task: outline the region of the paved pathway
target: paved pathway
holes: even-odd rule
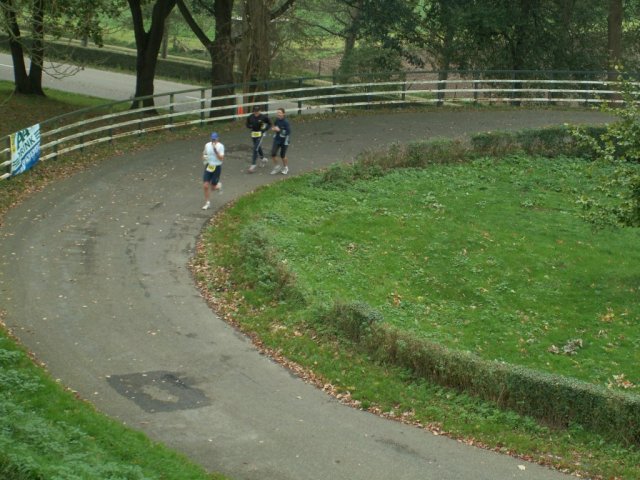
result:
[[[47,364],[51,373],[107,414],[119,419],[182,452],[209,469],[221,471],[236,479],[442,479],[563,479],[565,475],[509,457],[459,444],[455,441],[346,407],[299,379],[257,352],[248,340],[211,313],[195,287],[187,267],[197,236],[213,212],[202,212],[200,152],[207,136],[205,131],[201,140],[158,145],[155,149],[108,160],[93,169],[52,185],[10,212],[0,232],[0,301],[7,314],[7,324],[26,346]],[[293,117],[294,142],[290,152],[292,174],[300,173],[340,160],[349,160],[364,148],[428,137],[456,135],[465,132],[540,126],[565,122],[596,122],[604,119],[598,113],[508,110],[504,112],[442,112],[370,116],[298,123]],[[216,207],[275,178],[263,170],[248,176],[249,138],[241,131],[224,136],[228,154],[223,173],[224,192],[214,197]]]

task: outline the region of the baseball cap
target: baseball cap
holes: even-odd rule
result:
[[[211,132],[211,140],[218,140],[219,136],[217,132],[213,132],[212,134]]]

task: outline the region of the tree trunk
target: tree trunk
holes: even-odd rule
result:
[[[5,17],[9,38],[10,49],[13,62],[15,93],[30,94],[28,78],[22,45],[20,42],[21,36],[14,5],[12,0],[0,0],[0,6],[1,6]]]
[[[42,79],[44,56],[44,0],[36,0],[34,3],[34,9],[32,22],[33,40],[30,69],[29,70],[29,85],[30,93],[44,96],[44,92],[42,88]]]
[[[151,96],[154,92],[154,81],[157,64],[158,54],[161,46],[166,19],[176,4],[176,0],[156,0],[153,8],[151,22],[148,32],[144,30],[144,24],[141,4],[141,0],[128,0],[132,16],[137,51],[136,66],[136,76],[135,97],[150,97],[143,100],[133,100],[131,109],[139,108],[140,102],[145,108],[154,106],[154,100]]]
[[[233,0],[215,0],[213,6],[213,14],[215,18],[215,39],[211,40],[197,23],[186,6],[183,0],[178,0],[177,5],[186,22],[208,52],[211,58],[211,80],[212,94],[211,107],[229,106],[233,108],[211,111],[210,117],[233,115],[235,111],[235,98],[231,97],[235,93],[233,87],[215,88],[220,85],[231,85],[235,83],[234,73],[235,45],[232,36],[232,22]],[[229,97],[219,99],[213,97]]]
[[[167,17],[164,28],[161,46],[161,58],[166,59],[168,54],[168,47],[170,28],[170,21],[169,17]]]
[[[344,31],[344,45],[343,58],[346,58],[353,50],[359,35],[360,25],[360,19],[362,11],[362,0],[356,2],[347,6],[348,10],[348,19],[350,20]]]
[[[444,2],[442,4],[442,19],[445,26],[441,52],[438,79],[442,83],[438,83],[438,90],[437,94],[438,102],[438,106],[442,105],[445,97],[443,90],[446,90],[447,83],[453,50],[453,42],[455,31],[452,21],[453,9]]]
[[[619,65],[622,55],[622,31],[623,9],[623,0],[609,0],[608,25],[608,67],[609,71],[608,78],[610,80],[617,80],[617,73],[614,68]]]
[[[250,93],[256,92],[261,86],[258,82],[268,79],[270,68],[270,8],[273,4],[273,0],[256,1],[252,0],[245,0],[244,6],[245,16],[244,20],[245,24],[244,43],[245,61],[242,69],[243,75],[242,80],[245,85],[245,92]],[[261,101],[256,99],[252,99],[249,101]]]
[[[215,38],[211,46],[210,52],[212,60],[211,77],[212,95],[223,97],[235,94],[233,87],[221,88],[212,89],[218,85],[231,85],[235,83],[234,69],[235,51],[235,45],[232,39],[232,20],[233,0],[215,0],[214,8],[216,24],[215,29]],[[211,106],[235,105],[235,98],[225,98],[218,100],[212,100]],[[233,115],[235,108],[218,111],[218,115]]]

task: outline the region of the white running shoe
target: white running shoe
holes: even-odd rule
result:
[[[265,158],[263,156],[260,160],[259,166],[261,167],[265,167],[267,164],[268,160]]]
[[[249,173],[251,173],[255,172],[256,168],[256,166],[257,165],[253,164],[249,167],[248,172]]]
[[[278,173],[282,170],[282,167],[280,165],[276,165],[269,174],[274,175]]]
[[[204,210],[206,210],[210,208],[210,203],[211,202],[207,201],[202,208]]]
[[[280,173],[284,175],[287,175],[289,171],[288,166],[285,166],[281,171]]]

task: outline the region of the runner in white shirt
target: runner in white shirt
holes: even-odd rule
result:
[[[202,209],[207,210],[210,206],[210,192],[213,190],[220,190],[222,186],[220,179],[221,170],[225,154],[224,145],[220,142],[218,133],[214,132],[211,135],[211,141],[206,144],[203,151],[202,157],[205,168],[203,175],[203,184],[205,203]]]

